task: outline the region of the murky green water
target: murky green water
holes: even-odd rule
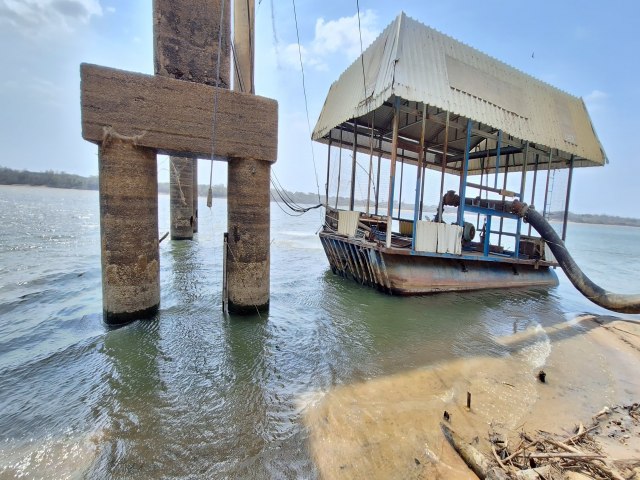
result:
[[[537,324],[546,325],[563,322],[581,312],[604,312],[579,296],[560,272],[561,283],[558,289],[440,295],[412,298],[390,297],[331,275],[316,232],[322,220],[318,211],[293,219],[272,204],[271,308],[268,315],[230,319],[221,313],[222,234],[226,223],[226,204],[218,199],[210,212],[201,198],[200,232],[194,242],[164,242],[160,245],[162,302],[157,318],[110,331],[102,324],[98,200],[97,192],[0,186],[0,477],[179,478],[306,478],[318,476],[307,446],[308,432],[301,418],[314,399],[335,386],[378,377],[455,358],[481,354],[510,355],[497,338]],[[640,292],[640,258],[634,249],[640,239],[640,228],[571,225],[569,246],[592,279],[608,288],[624,292]],[[160,196],[160,231],[168,231],[168,196]]]

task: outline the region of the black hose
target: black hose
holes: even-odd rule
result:
[[[538,211],[517,200],[512,202],[505,202],[510,208],[511,212],[517,214],[532,226],[546,242],[553,253],[558,263],[574,286],[586,297],[594,303],[606,309],[621,313],[634,314],[640,313],[640,295],[628,295],[611,293],[598,286],[583,273],[569,253],[563,241],[552,227]]]

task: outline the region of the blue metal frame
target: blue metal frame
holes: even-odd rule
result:
[[[460,190],[460,204],[458,208],[458,214],[457,223],[460,227],[464,225],[465,202],[466,196],[466,186],[468,175],[468,169],[469,155],[471,140],[471,134],[472,120],[468,118],[467,125],[467,129],[466,144],[463,162],[463,170],[461,175]]]
[[[494,181],[494,188],[497,188],[498,175],[499,171],[500,163],[500,154],[502,139],[502,130],[499,130],[498,133],[497,144],[496,151],[497,149],[496,156],[495,176]]]
[[[483,249],[483,253],[485,257],[488,257],[490,252],[490,244],[491,226],[491,222],[492,216],[490,215],[486,215],[485,232],[484,244]]]

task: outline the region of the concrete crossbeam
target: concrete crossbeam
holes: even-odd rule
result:
[[[217,110],[214,147],[216,156],[249,159],[275,162],[277,158],[277,131],[278,119],[277,102],[271,99],[196,83],[130,72],[88,64],[81,64],[81,92],[82,134],[84,139],[96,143],[102,142],[107,132],[114,131],[120,135],[136,137],[136,145],[155,149],[157,153],[206,158],[211,157],[214,108],[214,98],[217,90]]]

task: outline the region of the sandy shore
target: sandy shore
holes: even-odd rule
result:
[[[450,415],[451,426],[466,440],[475,444],[479,450],[490,454],[489,431],[496,430],[515,440],[521,430],[533,431],[539,429],[556,433],[569,433],[580,422],[589,424],[593,415],[605,406],[629,404],[640,400],[640,323],[609,317],[584,316],[567,323],[544,330],[540,327],[499,339],[511,352],[505,357],[473,357],[337,388],[327,393],[307,410],[306,420],[310,433],[310,449],[322,478],[380,478],[477,479],[446,441],[439,428],[445,409]],[[624,435],[611,431],[601,433],[603,446],[613,458],[640,458],[640,432]],[[547,373],[546,383],[541,383],[535,376],[541,368]],[[467,391],[472,395],[471,410],[466,409]]]

